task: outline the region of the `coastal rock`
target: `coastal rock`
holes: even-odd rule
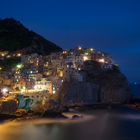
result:
[[[79,115],[78,115],[74,115],[73,114],[72,119],[79,119],[83,117]]]
[[[42,116],[42,117],[51,118],[68,118],[61,113],[62,112],[57,112],[53,110],[48,110],[44,112]]]
[[[85,63],[82,72],[85,76],[86,75],[84,80],[81,82],[74,80],[73,79],[69,81],[64,82],[60,90],[60,99],[61,103],[67,106],[73,106],[80,105],[78,106],[85,105],[104,104],[113,104],[119,103],[117,104],[129,102],[131,98],[131,92],[127,78],[121,72],[117,66],[114,65],[113,64],[111,69],[104,69],[100,63],[92,61],[88,61],[86,62]]]
[[[0,120],[1,122],[7,120],[16,119],[18,117],[16,115],[6,114],[0,114]]]
[[[114,71],[109,71],[111,72],[106,72],[101,74],[98,78],[100,87],[100,102],[105,103],[126,103],[130,101],[131,97],[131,91],[129,85],[129,84],[126,78],[122,73]]]
[[[81,106],[86,104],[89,105],[87,104],[92,104],[97,102],[97,97],[99,89],[99,86],[95,85],[94,83],[88,82],[69,81],[70,82],[64,82],[63,86],[61,88],[61,92],[60,99],[63,104],[67,106],[77,106],[75,105]]]

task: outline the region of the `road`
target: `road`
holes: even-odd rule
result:
[[[86,121],[72,123],[68,121],[67,123],[53,123],[47,124],[45,125],[41,123],[36,125],[31,123],[21,124],[22,125],[7,126],[1,125],[0,128],[0,140],[140,140],[140,111],[135,110],[126,108],[114,108],[116,109],[106,110],[94,110],[83,113],[92,117],[88,120],[84,120]]]

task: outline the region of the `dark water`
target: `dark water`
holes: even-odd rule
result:
[[[140,140],[140,111],[132,110],[133,109],[120,108],[122,109],[102,110],[94,110],[84,113],[90,115],[90,118],[80,122],[75,122],[73,123],[68,121],[65,123],[59,123],[57,122],[44,125],[44,124],[38,122],[38,124],[28,123],[24,123],[20,125],[2,124],[0,126],[0,140]]]

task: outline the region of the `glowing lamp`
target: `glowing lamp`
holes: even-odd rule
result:
[[[90,51],[93,51],[93,48],[91,48]]]
[[[101,63],[105,63],[105,59],[101,58],[103,59],[99,59],[100,64]]]
[[[34,85],[34,89],[37,90],[38,88],[38,86],[36,85]]]
[[[81,68],[78,68],[79,71],[81,71]]]
[[[4,52],[3,54],[2,52],[1,56],[5,56]]]
[[[53,90],[53,94],[57,93],[55,92],[57,91]]]
[[[79,50],[81,50],[83,48],[79,46],[78,49]]]
[[[1,91],[3,95],[7,95],[8,90],[9,92],[8,88],[5,88],[1,89]]]
[[[68,51],[63,51],[63,54],[66,54],[67,52]]]
[[[87,61],[88,59],[87,55],[86,57],[85,55],[83,58],[84,61]]]
[[[53,89],[52,93],[55,94],[56,92],[55,87],[53,87]]]
[[[19,57],[22,55],[19,53],[16,55]]]

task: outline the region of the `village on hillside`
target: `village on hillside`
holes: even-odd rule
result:
[[[42,106],[48,101],[50,96],[59,95],[59,90],[62,86],[63,82],[68,81],[72,78],[80,82],[82,82],[84,78],[84,74],[82,73],[83,65],[84,61],[95,61],[100,63],[103,70],[107,70],[111,69],[114,64],[113,60],[112,60],[111,56],[105,53],[96,51],[94,48],[83,48],[79,46],[79,47],[61,52],[52,53],[49,55],[43,56],[45,55],[34,54],[26,55],[21,52],[11,53],[3,51],[0,52],[0,60],[5,61],[13,59],[21,60],[17,64],[7,69],[4,65],[0,65],[0,97],[1,95],[0,102],[0,112],[6,112],[6,110],[13,112],[16,108],[9,108],[9,105],[17,106],[18,109],[34,110],[41,109],[37,106]]]

